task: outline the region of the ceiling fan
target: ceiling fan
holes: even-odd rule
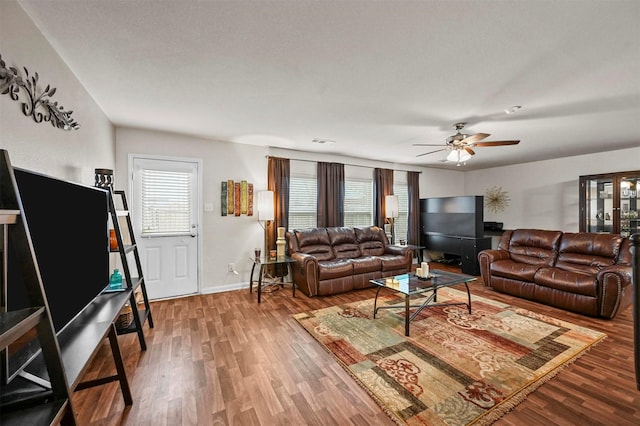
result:
[[[521,141],[517,140],[491,141],[480,142],[484,139],[490,136],[490,134],[482,133],[473,134],[473,135],[460,133],[467,123],[462,122],[454,124],[454,128],[458,131],[455,135],[449,136],[446,140],[446,147],[417,155],[418,157],[446,150],[451,151],[447,157],[448,161],[456,162],[458,166],[469,159],[475,154],[473,148],[478,147],[514,145]],[[442,146],[442,144],[423,144],[417,143],[412,146]]]

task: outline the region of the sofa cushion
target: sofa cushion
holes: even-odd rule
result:
[[[517,262],[533,265],[548,266],[552,266],[556,258],[560,239],[562,235],[562,231],[552,231],[529,229],[519,229],[513,231],[509,245],[509,251],[511,259]]]
[[[382,260],[378,257],[366,256],[352,259],[354,270],[354,274],[361,274],[371,272],[381,271],[382,267]]]
[[[596,275],[577,272],[569,271],[554,267],[541,267],[535,275],[534,282],[538,285],[570,293],[580,294],[594,297],[598,296]]]
[[[314,229],[296,230],[294,231],[300,252],[312,255],[316,257],[318,261],[324,261],[333,259],[334,257],[330,242],[329,237],[325,228],[312,228]]]
[[[327,233],[334,252],[334,257],[337,259],[347,259],[360,257],[361,253],[360,248],[353,228],[341,227],[332,227],[327,229]]]
[[[384,254],[386,244],[387,246],[388,241],[383,229],[378,227],[373,226],[366,228],[355,228],[356,237],[359,243],[362,256],[379,256]]]
[[[518,262],[508,259],[491,262],[490,269],[491,275],[495,276],[523,281],[533,282],[535,274],[541,266]]]
[[[345,260],[321,261],[318,262],[318,277],[320,281],[325,280],[339,278],[352,275],[353,273],[353,262],[349,259],[343,259]]]
[[[561,240],[559,250],[558,259],[555,266],[564,270],[589,274],[597,274],[598,270],[607,266],[613,265],[618,257],[623,239],[621,235],[613,234],[575,233],[564,233]]]

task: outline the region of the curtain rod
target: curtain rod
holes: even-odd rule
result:
[[[367,168],[374,169],[379,167],[366,166],[346,163],[345,163],[339,163],[346,166],[357,167]],[[307,162],[317,163],[321,161],[318,161],[305,159],[289,158],[288,157],[289,160]],[[390,170],[405,172],[416,172],[420,174],[423,172],[421,171],[412,170],[396,169],[392,169]],[[273,157],[276,158],[284,158],[286,157],[281,157],[270,155],[265,155],[265,158]],[[338,162],[332,161],[333,163],[337,163]]]

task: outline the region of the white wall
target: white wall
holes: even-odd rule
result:
[[[44,122],[38,123],[23,114],[21,102],[14,101],[7,95],[0,95],[0,148],[7,150],[13,165],[79,183],[94,185],[94,168],[113,168],[115,163],[115,129],[89,94],[16,1],[12,0],[1,0],[0,5],[0,54],[7,65],[21,69],[26,66],[31,76],[37,71],[39,75],[39,86],[50,85],[58,90],[52,98],[68,110],[74,110],[72,117],[82,126],[79,130],[65,131]]]
[[[201,159],[203,163],[203,203],[213,203],[214,212],[205,212],[201,209],[202,222],[200,235],[202,244],[201,279],[201,292],[225,291],[248,285],[251,266],[250,257],[255,247],[261,247],[264,235],[256,216],[220,216],[220,183],[229,179],[237,181],[246,180],[254,185],[254,191],[266,190],[267,176],[267,156],[271,155],[294,159],[302,159],[314,161],[337,161],[349,164],[407,170],[421,170],[414,167],[329,155],[325,155],[217,141],[157,131],[117,127],[116,132],[116,188],[128,190],[126,174],[129,154],[143,154]],[[439,170],[422,170],[421,180],[421,197],[440,196],[451,194],[462,194],[464,187],[464,173]],[[227,263],[234,263],[240,276],[227,272]],[[309,162],[293,162],[298,166],[314,169],[316,164]]]
[[[640,147],[635,148],[549,160],[469,172],[465,173],[465,194],[470,195],[485,195],[487,189],[497,185],[509,193],[510,203],[504,211],[496,213],[489,212],[486,208],[484,213],[485,221],[493,221],[504,222],[504,229],[527,228],[552,229],[573,232],[579,231],[579,176],[620,171],[640,170]]]

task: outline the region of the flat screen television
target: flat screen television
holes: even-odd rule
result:
[[[109,273],[109,251],[108,228],[109,195],[107,190],[73,183],[23,169],[13,168],[32,242],[56,333],[61,331],[88,305],[108,286]],[[9,245],[8,251],[7,310],[14,310],[29,306],[28,300],[18,265],[20,255]],[[28,342],[19,342],[5,352],[3,366],[5,383],[11,380],[40,350],[37,339],[32,339]]]
[[[420,200],[421,227],[423,234],[434,234],[475,238],[482,238],[484,233],[483,214],[483,196],[458,196],[456,197],[426,198]]]

